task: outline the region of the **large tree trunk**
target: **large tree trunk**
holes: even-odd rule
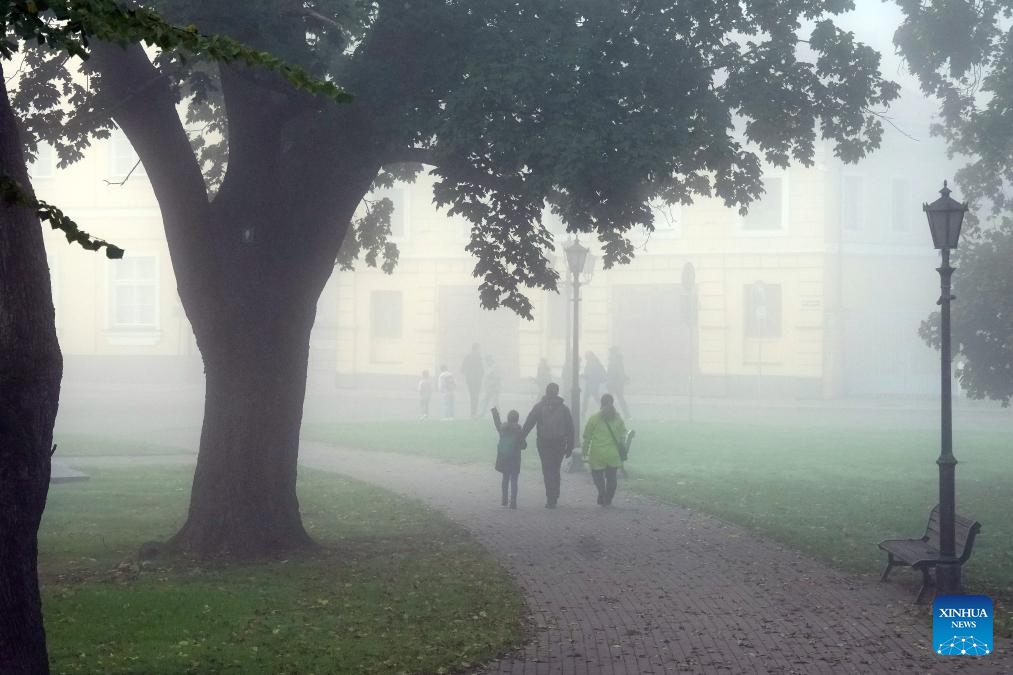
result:
[[[49,673],[37,572],[37,535],[49,488],[53,433],[62,376],[62,359],[56,335],[49,273],[40,224],[33,210],[0,202],[0,674],[13,675]],[[0,103],[0,170],[31,190],[15,117],[4,87]],[[0,85],[4,82],[0,69]]]
[[[116,119],[144,163],[161,210],[179,294],[204,360],[207,383],[204,421],[188,519],[169,543],[169,549],[202,557],[223,556],[250,558],[303,548],[312,544],[301,522],[296,491],[298,443],[308,362],[309,340],[317,300],[334,267],[336,256],[355,209],[380,168],[379,152],[370,131],[370,113],[352,104],[334,110],[345,123],[334,124],[317,110],[322,103],[299,94],[288,95],[265,75],[237,66],[221,66],[221,89],[228,114],[228,169],[218,192],[211,200],[176,109],[176,94],[158,77],[142,49],[95,44],[89,63],[102,73],[100,88],[107,94]],[[132,94],[143,88],[145,97]]]
[[[223,556],[250,558],[290,551],[312,544],[301,522],[296,487],[299,435],[306,384],[309,342],[316,297],[292,297],[275,304],[269,299],[278,289],[265,288],[260,302],[252,303],[214,320],[214,327],[195,326],[205,363],[206,397],[203,426],[188,519],[169,546],[203,557]]]

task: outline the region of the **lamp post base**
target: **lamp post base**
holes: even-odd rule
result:
[[[936,585],[937,595],[956,595],[963,594],[961,575],[962,570],[960,562],[955,560],[951,562],[939,563],[936,568]]]

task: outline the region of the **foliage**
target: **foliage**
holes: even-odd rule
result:
[[[951,323],[954,342],[954,352],[958,354],[956,374],[970,398],[989,398],[1001,401],[1007,407],[1013,394],[1013,274],[1010,269],[1013,258],[1013,221],[1007,218],[999,228],[985,230],[962,244],[953,279],[956,298],[951,306]],[[940,348],[940,315],[936,311],[921,325],[920,334],[930,345]]]
[[[503,4],[457,0],[439,3],[256,0],[237,11],[234,2],[163,0],[154,5],[173,20],[232,35],[302,66],[311,76],[336,83],[355,97],[354,112],[302,107],[264,82],[264,110],[277,108],[280,145],[262,150],[280,157],[279,166],[322,172],[351,152],[380,167],[429,165],[436,175],[435,201],[473,224],[468,250],[478,259],[474,271],[485,307],[505,306],[530,316],[526,287],[556,288],[557,274],[546,262],[554,244],[541,218],[548,207],[573,231],[594,233],[603,244],[605,267],[630,260],[634,250],[626,234],[637,225],[653,229],[652,204],[713,196],[743,209],[762,193],[762,164],[811,163],[819,136],[832,143],[840,158],[853,162],[878,145],[882,132],[876,109],[896,98],[897,86],[880,78],[878,54],[834,26],[832,17],[853,7],[848,0],[641,2],[607,0],[521,1]],[[58,141],[62,160],[74,159],[88,137],[110,127],[109,114],[58,71],[64,64],[35,59],[26,95],[17,102],[38,137]],[[156,64],[173,83],[178,99],[192,104],[188,119],[222,133],[232,118],[216,69],[160,57]],[[364,251],[368,263],[393,268],[397,250],[388,245],[389,215],[385,209],[367,208],[365,217],[351,225],[340,266]],[[212,193],[229,172],[224,135],[218,140],[194,139]],[[62,87],[80,112],[55,135],[48,120]]]
[[[164,50],[175,50],[225,63],[236,62],[279,73],[292,85],[308,92],[325,95],[336,101],[348,102],[351,98],[332,83],[311,77],[303,68],[292,65],[273,55],[252,48],[225,36],[201,34],[193,25],[182,27],[171,24],[151,9],[130,6],[115,0],[30,0],[3,3],[0,24],[6,39],[0,43],[0,57],[12,59],[21,43],[34,43],[51,51],[39,63],[64,64],[67,55],[87,60],[89,43],[92,39],[112,41],[124,45],[139,42]],[[37,200],[12,178],[3,175],[0,179],[0,196],[10,202],[34,208],[41,219],[64,232],[69,242],[78,244],[87,250],[95,251],[105,247],[108,258],[122,258],[122,249],[91,237],[57,208]],[[50,138],[58,136],[67,113],[60,109],[61,99],[55,87],[56,79],[36,90],[21,88],[22,95],[14,99],[15,107],[40,110]],[[71,102],[79,102],[84,96],[83,86],[63,77],[63,94],[70,96]],[[55,144],[64,151],[61,155],[61,164],[80,157],[81,142],[74,146]],[[29,154],[35,153],[39,136],[31,123],[27,124]],[[76,152],[66,152],[68,147],[74,148]]]
[[[106,247],[106,256],[111,259],[118,259],[123,257],[124,251],[118,247],[100,239],[95,238],[80,229],[78,225],[58,208],[43,201],[38,200],[14,179],[5,175],[0,175],[0,198],[6,202],[33,209],[40,221],[49,222],[52,228],[62,230],[69,242],[78,244],[86,250],[96,251]]]
[[[1013,0],[950,0],[928,3],[918,0],[896,0],[905,12],[905,20],[895,35],[895,41],[911,69],[919,78],[925,93],[940,97],[942,123],[933,130],[948,141],[951,152],[971,158],[971,162],[958,173],[957,180],[968,200],[999,214],[1011,207],[1013,172],[1013,72]]]
[[[960,354],[959,379],[971,397],[997,399],[1008,405],[1013,388],[1013,308],[1009,291],[1013,283],[1010,238],[1013,225],[1013,103],[1013,0],[951,0],[929,3],[918,0],[897,0],[907,16],[894,39],[926,93],[940,97],[942,122],[932,130],[945,138],[952,154],[970,158],[956,177],[966,199],[986,214],[983,228],[971,213],[953,281],[959,297],[952,309],[954,343]],[[929,344],[939,347],[937,312],[923,324],[920,333]]]
[[[308,527],[322,545],[318,552],[304,557],[237,566],[200,566],[185,560],[164,560],[138,565],[131,556],[141,543],[139,533],[171,530],[185,510],[188,469],[117,470],[104,467],[86,483],[59,486],[53,489],[39,538],[53,673],[291,673],[332,672],[338,663],[342,672],[367,673],[452,671],[483,662],[523,640],[523,602],[509,578],[465,532],[421,504],[349,480],[315,472],[300,471],[300,489]]]

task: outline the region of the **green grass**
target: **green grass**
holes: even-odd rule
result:
[[[111,439],[106,437],[83,434],[59,434],[53,439],[58,448],[54,459],[73,457],[116,456],[158,455],[174,455],[192,453],[192,449],[150,443],[140,440]]]
[[[303,470],[299,483],[305,525],[323,547],[309,556],[254,564],[204,567],[182,560],[137,565],[129,560],[142,542],[167,537],[182,523],[193,469],[110,470],[95,469],[89,482],[53,486],[40,535],[40,574],[53,673],[155,674],[164,673],[219,673],[266,674],[444,672],[466,669],[523,642],[523,601],[511,580],[464,531],[420,503],[343,478]]]
[[[886,557],[875,545],[884,538],[921,536],[930,509],[938,500],[938,434],[931,431],[887,431],[835,428],[784,429],[761,426],[649,422],[636,424],[638,435],[628,465],[630,476],[621,486],[699,510],[738,524],[856,574],[880,574]],[[1013,433],[964,431],[956,436],[958,511],[982,522],[983,528],[964,574],[968,591],[988,593],[1008,606],[1013,595],[1013,520],[1008,516],[1013,485]],[[495,452],[495,434],[490,425],[466,421],[445,424],[420,422],[318,426],[306,429],[305,437],[360,449],[406,452],[457,462],[491,462]],[[898,569],[891,578],[913,585],[920,576]],[[529,451],[528,462],[536,462],[538,456]],[[1013,624],[1008,614],[1004,625]]]

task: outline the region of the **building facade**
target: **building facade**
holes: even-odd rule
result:
[[[744,216],[711,198],[686,206],[658,206],[655,233],[632,232],[637,254],[632,264],[604,270],[599,262],[589,283],[581,287],[581,349],[604,357],[613,345],[623,351],[632,391],[680,394],[692,385],[699,394],[723,396],[766,395],[797,397],[931,393],[936,385],[936,357],[916,335],[920,322],[934,309],[937,296],[936,259],[920,207],[952,172],[939,143],[909,140],[893,132],[880,152],[856,166],[843,165],[822,145],[812,166],[769,170],[765,177],[766,195]],[[319,303],[310,365],[317,380],[344,386],[410,386],[424,369],[436,373],[443,364],[456,371],[473,342],[497,360],[507,387],[522,391],[531,386],[540,359],[545,358],[558,379],[571,338],[571,288],[563,282],[558,293],[533,291],[534,320],[523,320],[507,310],[487,311],[480,307],[472,257],[464,251],[471,225],[435,210],[429,177],[422,175],[417,182],[383,191],[395,204],[391,233],[401,252],[398,270],[391,276],[359,264],[354,272],[335,272]],[[39,196],[57,204],[93,235],[112,241],[128,251],[121,262],[67,245],[58,231],[47,234],[59,334],[70,379],[200,378],[201,366],[188,323],[180,305],[157,206],[143,170],[122,133],[96,145],[83,162],[57,171],[52,152],[44,149],[30,170]],[[572,238],[547,217],[558,243],[555,262],[566,282],[562,245]]]

